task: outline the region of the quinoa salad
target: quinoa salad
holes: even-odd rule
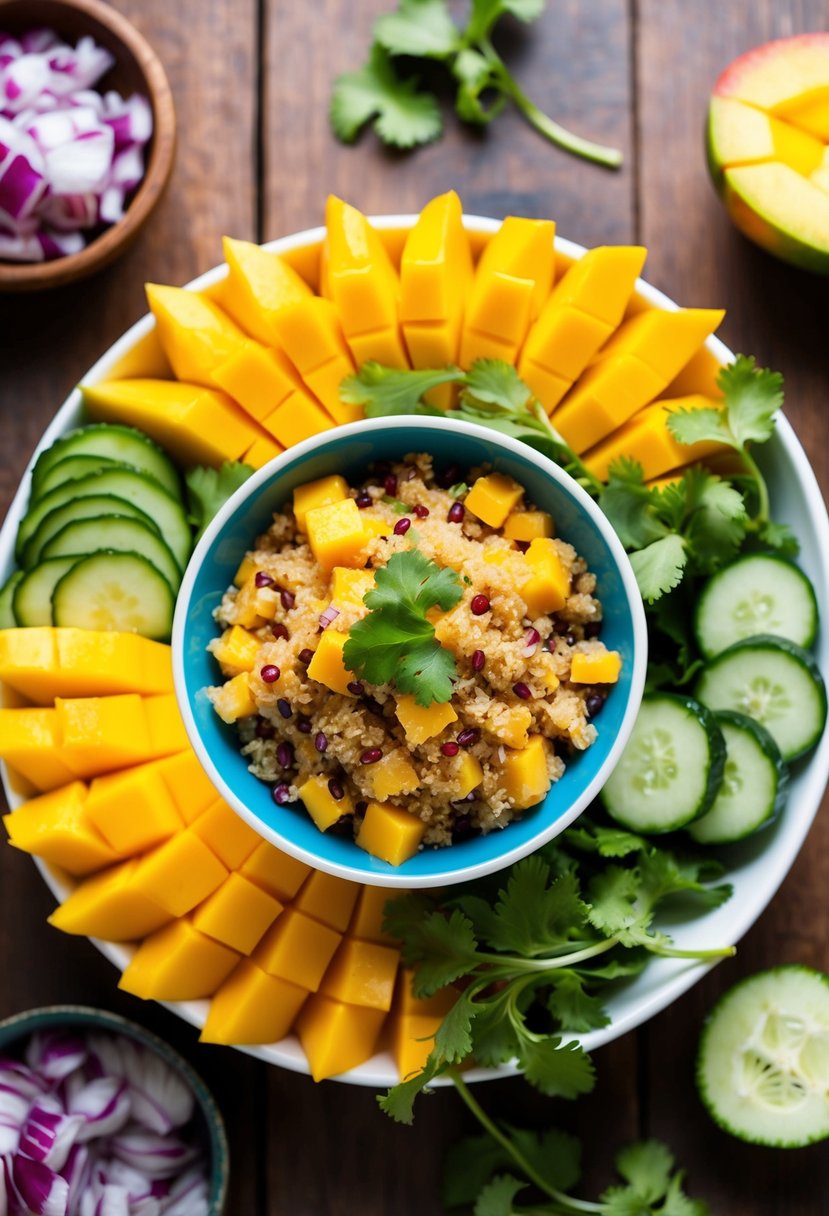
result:
[[[347,834],[372,853],[398,864],[420,847],[443,846],[502,827],[543,799],[574,753],[588,748],[598,735],[595,720],[620,671],[621,659],[600,640],[602,613],[594,576],[572,546],[555,535],[555,521],[525,501],[523,487],[496,471],[434,470],[429,454],[411,454],[398,462],[375,465],[357,487],[334,475],[300,487],[244,559],[214,616],[222,632],[209,645],[225,680],[208,690],[217,714],[238,728],[241,751],[254,775],[270,785],[277,805],[302,803],[320,830]]]

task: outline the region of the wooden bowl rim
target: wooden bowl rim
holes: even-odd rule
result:
[[[143,178],[123,217],[95,238],[80,252],[45,262],[16,264],[0,261],[0,292],[29,291],[60,286],[85,277],[114,260],[134,238],[159,200],[172,171],[175,149],[176,118],[172,92],[162,63],[146,39],[128,19],[102,0],[51,0],[55,7],[73,10],[98,21],[124,46],[137,65],[146,82],[147,95],[153,111],[153,143]],[[0,24],[4,9],[21,0],[0,0]]]

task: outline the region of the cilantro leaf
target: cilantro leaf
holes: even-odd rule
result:
[[[620,828],[594,824],[588,821],[567,830],[566,837],[568,842],[585,851],[598,853],[601,857],[612,858],[621,858],[633,853],[640,852],[648,847],[648,842],[645,838]]]
[[[676,440],[681,444],[690,445],[701,442],[711,441],[735,447],[734,437],[729,428],[724,409],[711,408],[685,408],[668,412],[668,428]]]
[[[514,1210],[513,1201],[518,1194],[526,1188],[526,1183],[517,1179],[512,1175],[500,1175],[491,1180],[480,1193],[474,1206],[474,1216],[513,1216]]]
[[[608,484],[599,497],[600,507],[627,548],[640,549],[665,536],[668,529],[653,507],[659,499],[654,497],[654,492],[644,485],[642,465],[631,461],[611,463]]]
[[[571,930],[583,926],[586,921],[587,909],[579,897],[578,881],[572,873],[563,874],[550,884],[550,867],[540,856],[532,855],[514,865],[506,886],[499,894],[487,941],[496,950],[519,953],[522,957],[533,957],[550,951],[565,942]]]
[[[475,360],[465,378],[461,396],[467,402],[470,398],[478,407],[481,403],[495,407],[506,413],[511,414],[525,410],[532,397],[532,392],[528,385],[521,379],[515,367],[503,360],[480,358]]]
[[[725,400],[729,426],[737,446],[744,448],[748,442],[762,443],[768,440],[773,432],[774,418],[783,403],[783,379],[779,373],[757,368],[753,357],[738,355],[733,363],[721,369],[717,382]]]
[[[680,582],[688,559],[688,555],[683,537],[676,533],[672,533],[631,554],[631,562],[642,597],[648,602],[652,602],[677,586]]]
[[[769,520],[765,520],[757,532],[759,540],[782,555],[791,558],[796,557],[800,550],[800,543],[788,526]]]
[[[389,1089],[386,1094],[377,1096],[377,1101],[380,1108],[396,1122],[409,1125],[413,1122],[413,1109],[416,1098],[423,1092],[429,1093],[428,1085],[437,1073],[438,1064],[431,1054],[424,1068],[419,1074],[401,1082]]]
[[[392,67],[388,53],[376,43],[372,47],[368,62],[358,71],[340,75],[334,82],[329,112],[330,122],[336,137],[345,143],[353,143],[363,126],[372,119],[375,132],[386,143],[399,148],[406,149],[431,142],[439,137],[442,131],[442,121],[438,104],[432,93],[418,92],[418,81],[415,76],[400,80]]]
[[[445,383],[456,381],[464,375],[458,368],[449,367],[442,369],[418,371],[387,368],[375,361],[368,361],[360,367],[358,374],[347,377],[340,383],[339,396],[344,403],[363,405],[366,417],[377,417],[403,415],[424,412],[423,397],[431,389]],[[443,415],[444,411],[434,409],[435,413]]]
[[[585,991],[584,978],[569,970],[561,970],[555,977],[547,1002],[547,1008],[559,1024],[562,1030],[569,1033],[582,1033],[608,1025],[610,1020],[600,998]]]
[[[518,1058],[526,1080],[547,1096],[573,1099],[592,1090],[595,1083],[595,1070],[590,1058],[578,1043],[572,1042],[565,1044],[556,1036],[531,1036],[527,1034],[521,1039],[521,1048]]]
[[[444,1160],[441,1192],[444,1205],[448,1207],[467,1206],[473,1204],[493,1174],[504,1166],[512,1164],[512,1159],[500,1144],[487,1134],[464,1137],[449,1148]]]
[[[505,107],[507,100],[506,95],[496,89],[496,81],[490,61],[478,51],[464,48],[457,56],[452,67],[453,75],[459,84],[455,104],[456,112],[462,120],[473,124],[484,125],[493,120]],[[485,104],[481,99],[481,93],[495,89],[494,97]]]
[[[527,23],[531,22],[540,16],[545,6],[545,0],[472,0],[470,20],[466,35],[472,40],[477,41],[487,37],[496,21],[503,15],[508,13]]]
[[[614,936],[622,933],[637,921],[634,905],[639,891],[639,871],[618,866],[609,866],[591,880],[588,890],[590,903],[589,920],[592,925],[608,936]]]
[[[705,572],[711,572],[733,559],[746,535],[746,510],[742,495],[730,485],[713,476],[708,475],[685,533],[686,542],[693,549],[696,568]]]
[[[198,542],[210,522],[229,497],[254,473],[252,466],[239,462],[224,461],[218,470],[214,468],[201,466],[190,469],[185,476],[189,520],[197,529],[194,543]]]
[[[488,1135],[466,1137],[451,1147],[444,1161],[442,1196],[445,1206],[452,1207],[471,1204],[495,1171],[514,1165],[513,1159],[506,1149]],[[535,1131],[504,1124],[502,1128],[523,1157],[540,1177],[551,1186],[563,1191],[569,1190],[578,1183],[580,1176],[581,1145],[577,1138],[556,1128]]]
[[[630,1145],[620,1151],[615,1160],[616,1169],[620,1176],[635,1189],[646,1202],[652,1204],[665,1197],[674,1165],[674,1157],[665,1145],[658,1141],[649,1140]]]
[[[422,903],[414,896],[407,896],[388,905],[385,923],[391,933],[402,941],[402,957],[405,964],[417,966],[414,984],[415,996],[427,997],[464,975],[474,967],[478,961],[477,942],[471,922],[458,908],[446,915],[440,911],[424,912]],[[414,909],[411,919],[407,919],[406,913],[410,909]]]
[[[450,15],[444,0],[400,0],[397,11],[379,16],[373,27],[373,38],[393,56],[398,55],[444,59],[452,55],[460,46],[459,32]]]
[[[446,612],[454,606],[462,596],[462,589],[458,575],[450,567],[442,568],[417,550],[393,554],[386,566],[376,570],[375,587],[364,596],[364,602],[372,611],[389,609],[399,605],[416,615],[423,614],[432,607],[440,607]]]
[[[399,660],[394,675],[394,682],[400,691],[413,695],[416,703],[425,708],[434,702],[443,703],[451,701],[453,682],[457,675],[457,666],[453,655],[433,638],[409,647]]]

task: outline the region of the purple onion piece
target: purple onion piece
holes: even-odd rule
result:
[[[84,1039],[70,1031],[52,1030],[36,1032],[29,1041],[25,1054],[26,1063],[43,1078],[49,1081],[61,1081],[85,1063],[88,1052],[87,1044]]]
[[[18,1148],[18,1155],[43,1164],[56,1171],[62,1169],[84,1123],[83,1115],[66,1115],[59,1100],[53,1095],[47,1094],[37,1099],[30,1109],[21,1130]]]
[[[80,1143],[119,1131],[127,1122],[131,1113],[130,1093],[126,1081],[118,1077],[104,1076],[93,1080],[69,1097],[67,1101],[67,1113],[80,1116],[82,1123],[77,1138]]]
[[[145,1174],[149,1178],[170,1178],[196,1159],[198,1152],[196,1148],[169,1134],[160,1135],[153,1132],[140,1130],[122,1132],[112,1138],[111,1147],[113,1154],[122,1161]]]
[[[67,1216],[68,1208],[69,1185],[66,1179],[41,1162],[31,1160],[17,1155],[12,1162],[12,1177],[14,1188],[25,1209],[38,1216]]]
[[[203,1167],[199,1166],[186,1171],[171,1185],[168,1202],[163,1207],[164,1216],[209,1216],[208,1187]]]

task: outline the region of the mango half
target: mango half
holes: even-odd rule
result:
[[[718,79],[710,101],[707,130],[707,155],[712,179],[734,224],[751,240],[779,258],[818,273],[829,274],[829,33],[814,33],[771,42],[739,56]]]

